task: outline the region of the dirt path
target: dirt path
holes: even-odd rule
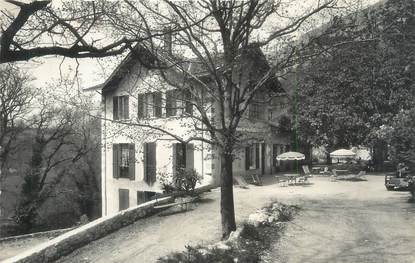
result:
[[[303,211],[287,229],[287,234],[274,248],[268,262],[302,262],[387,262],[387,256],[398,254],[401,258],[394,262],[415,262],[409,253],[415,245],[414,205],[406,203],[409,193],[388,192],[383,188],[383,176],[368,176],[368,182],[332,182],[327,178],[313,178],[311,186],[280,187],[274,184],[260,187],[252,186],[248,189],[235,188],[235,207],[238,224],[247,218],[250,213],[274,200],[304,206]],[[139,221],[82,248],[63,258],[58,262],[153,262],[170,252],[184,250],[187,244],[208,243],[218,241],[220,235],[219,190],[215,190],[205,194],[201,203],[191,211],[163,217],[155,216]],[[389,203],[398,203],[392,208]],[[281,258],[276,256],[281,254]]]
[[[349,184],[352,189],[339,189],[338,193],[331,194],[324,198],[318,196],[308,199],[299,198],[298,203],[304,208],[287,228],[282,239],[276,243],[269,257],[269,262],[372,262],[376,263],[383,262],[415,262],[415,205],[406,202],[409,196],[406,192],[389,192],[385,190],[382,184],[383,177],[369,177],[369,182]],[[345,186],[345,182],[339,184]]]

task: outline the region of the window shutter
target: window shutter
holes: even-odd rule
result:
[[[138,94],[137,99],[137,117],[139,118],[143,118],[144,116],[144,94]]]
[[[123,116],[124,119],[129,119],[129,96],[123,96],[123,104],[124,102],[123,107],[124,107],[123,112],[124,115]]]
[[[157,164],[156,157],[156,143],[149,143],[149,154],[148,158],[150,169],[149,169],[150,174],[149,175],[150,185],[153,185],[156,181]]]
[[[154,113],[154,116],[157,117],[161,117],[162,113],[162,96],[161,92],[157,92],[153,94]]]
[[[186,168],[194,169],[194,145],[192,144],[187,144],[186,153]]]
[[[249,170],[250,166],[250,147],[246,147],[245,150],[245,169],[248,170]]]
[[[193,105],[191,101],[192,99],[192,95],[190,91],[186,90],[184,93],[185,108],[185,112],[190,115],[193,115]]]
[[[113,120],[117,120],[119,119],[118,110],[118,98],[119,97],[115,96],[113,98]]]
[[[119,157],[119,144],[113,144],[113,178],[119,178],[119,161],[118,163]]]
[[[173,176],[177,175],[176,174],[177,168],[177,147],[178,149],[177,145],[179,144],[175,143],[172,146],[173,150],[172,148],[173,151],[172,156],[173,172]]]
[[[148,157],[148,145],[149,144],[145,143],[143,145],[143,167],[144,171],[143,172],[144,176],[143,180],[147,183],[149,182],[148,177],[148,169],[147,165],[148,159],[147,161]]]
[[[133,144],[129,144],[129,176],[130,180],[135,180],[135,166],[136,162],[135,157],[135,145]]]

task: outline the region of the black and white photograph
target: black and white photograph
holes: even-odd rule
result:
[[[0,0],[0,262],[18,263],[152,263],[415,263],[415,0],[23,0]]]

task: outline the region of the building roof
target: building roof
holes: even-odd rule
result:
[[[102,88],[103,95],[104,94],[116,88],[119,83],[127,73],[128,73],[137,62],[150,69],[155,68],[157,59],[155,55],[150,52],[149,50],[142,46],[137,45],[134,49],[134,51],[129,53],[115,69],[106,81],[102,84],[87,88],[88,89]],[[251,67],[258,71],[267,71],[270,67],[262,51],[258,47],[249,48],[241,52],[240,56],[241,60],[250,60],[252,64]],[[209,72],[200,60],[196,58],[191,58],[189,59],[185,59],[181,62],[181,66],[188,71],[196,76],[203,78],[209,78]],[[267,88],[276,93],[284,92],[277,78],[270,78],[265,85]],[[215,58],[219,70],[221,68],[223,59],[220,55]],[[168,69],[181,75],[181,73],[176,70]],[[240,70],[244,70],[242,66]]]

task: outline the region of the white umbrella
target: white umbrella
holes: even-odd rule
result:
[[[336,158],[350,158],[355,156],[356,155],[353,151],[345,149],[340,149],[335,151],[331,153],[330,152],[330,156]]]
[[[305,155],[301,153],[297,152],[288,152],[281,154],[276,157],[277,160],[283,160],[281,161],[292,160],[303,160],[305,159]]]

